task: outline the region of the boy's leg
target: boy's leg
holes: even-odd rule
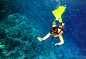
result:
[[[54,19],[53,25],[56,25],[56,21]]]
[[[53,26],[51,27],[56,26],[56,22],[59,20],[56,18],[53,23],[52,25]]]
[[[62,27],[62,21],[59,26],[61,29]]]
[[[64,24],[64,23],[61,22],[59,26],[61,28],[63,28]]]
[[[56,27],[56,21],[54,21],[52,25],[52,27]]]
[[[52,25],[52,27],[56,27],[56,23],[57,21],[55,19]]]

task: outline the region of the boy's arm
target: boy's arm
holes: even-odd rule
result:
[[[61,42],[60,43],[56,43],[55,46],[58,45],[59,46],[65,43],[64,42],[62,35],[59,37],[59,38]]]
[[[64,41],[62,36],[62,34],[59,38],[61,42],[59,43],[60,45],[64,44]]]
[[[40,41],[46,40],[46,39],[50,37],[51,33],[50,35],[50,31],[46,36],[42,38],[38,37],[37,39]]]
[[[45,40],[50,37],[50,31],[46,36],[41,39],[44,40]]]
[[[57,37],[60,37],[62,35],[63,31],[61,31]]]

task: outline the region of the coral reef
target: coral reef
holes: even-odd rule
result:
[[[8,58],[13,59],[18,59],[21,58],[19,59],[29,58],[33,58],[33,55],[35,58],[36,55],[42,51],[42,46],[39,46],[42,44],[36,39],[38,35],[40,32],[38,34],[38,29],[34,28],[34,26],[32,24],[31,19],[29,19],[25,16],[21,14],[17,13],[15,14],[9,15],[8,17],[3,19],[0,23],[0,28],[1,26],[0,31],[0,50],[1,52],[0,53],[2,53],[0,56],[1,59],[2,57],[5,58],[10,59]],[[30,57],[27,57],[28,56]]]
[[[48,48],[44,48],[46,47],[42,48],[44,49],[44,52],[46,56],[49,56],[49,52]]]

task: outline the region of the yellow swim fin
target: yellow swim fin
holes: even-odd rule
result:
[[[59,19],[59,22],[62,22],[62,20],[61,16],[65,10],[67,8],[63,6],[59,6],[58,9],[57,9],[53,11],[52,12],[54,16],[58,19]]]

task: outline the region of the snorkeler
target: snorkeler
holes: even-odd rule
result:
[[[52,12],[55,17],[56,17],[55,21],[54,21],[50,32],[44,37],[43,38],[37,37],[38,40],[41,41],[45,40],[51,36],[53,37],[51,38],[59,38],[61,42],[60,43],[56,43],[55,46],[58,45],[59,46],[65,43],[64,42],[64,41],[62,36],[64,23],[62,23],[62,19],[61,16],[65,10],[67,8],[63,6],[59,6],[58,9],[57,9],[53,11]],[[56,26],[56,22],[59,21],[60,23],[59,27]]]
[[[56,43],[55,46],[58,45],[59,46],[65,43],[64,42],[64,41],[62,36],[64,23],[60,22],[59,28],[58,26],[57,28],[56,23],[58,20],[56,17],[55,21],[54,21],[50,32],[44,37],[43,38],[37,37],[38,40],[41,41],[45,40],[51,36],[53,37],[51,38],[59,38],[61,42],[60,43]]]

